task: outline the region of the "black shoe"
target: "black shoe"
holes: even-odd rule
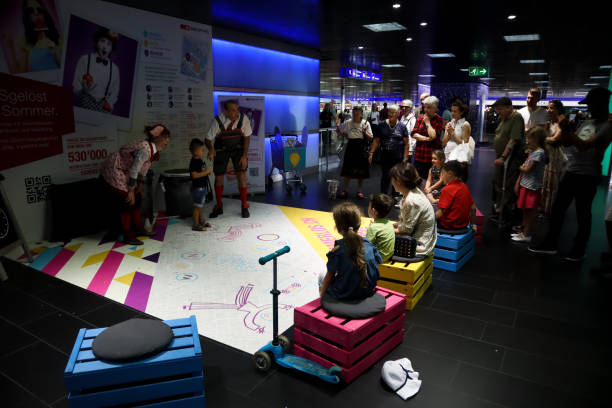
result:
[[[215,218],[223,214],[223,209],[224,208],[215,206],[212,211],[209,215],[209,218]]]
[[[243,218],[249,218],[250,216],[249,209],[244,207],[243,206],[241,214]]]
[[[546,243],[542,243],[540,244],[531,246],[531,245],[527,248],[531,252],[543,254],[555,254],[557,253],[557,249],[552,245]]]
[[[138,246],[143,245],[143,242],[136,237],[133,233],[124,233],[121,242],[128,245]]]

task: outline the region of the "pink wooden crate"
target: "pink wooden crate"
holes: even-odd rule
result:
[[[477,208],[476,210],[475,219],[475,223],[476,225],[481,226],[484,224],[484,216]]]
[[[324,339],[300,329],[294,328],[294,343],[322,354],[341,364],[344,367],[350,367],[363,356],[374,349],[399,330],[403,328],[405,318],[405,314],[401,314],[360,343],[352,350],[345,350],[340,346],[330,343]]]
[[[294,325],[296,329],[301,329],[340,346],[345,350],[353,350],[357,344],[405,311],[405,295],[380,287],[376,287],[376,291],[386,297],[386,310],[368,319],[347,319],[333,316],[322,309],[319,298],[294,310]]]
[[[351,367],[344,367],[340,365],[343,369],[341,374],[344,382],[349,383],[353,381],[358,376],[381,359],[389,352],[403,341],[404,329],[402,328],[401,330],[381,344]],[[309,359],[327,368],[339,364],[314,352],[309,351],[297,344],[294,344],[294,354]]]

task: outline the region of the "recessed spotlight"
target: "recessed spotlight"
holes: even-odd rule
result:
[[[330,79],[337,79],[335,80],[339,79],[343,79],[340,77],[330,77]]]
[[[320,84],[327,83],[326,81],[320,81]]]
[[[431,54],[426,54],[431,58],[451,58],[455,57],[455,55],[451,53],[433,53]]]
[[[401,82],[404,80],[400,79],[391,79],[387,81],[391,82]]]
[[[545,63],[545,60],[543,59],[536,59],[530,60],[524,59],[526,60],[520,60],[520,63],[523,64],[530,64]]]
[[[397,9],[401,7],[401,4],[399,3],[395,3],[391,6],[395,9]]]
[[[507,93],[512,94],[520,94],[520,92],[518,91],[510,91]]]
[[[512,35],[504,36],[504,40],[508,42],[529,41],[535,41],[540,40],[540,38],[539,34],[528,34],[524,35]]]
[[[542,72],[533,72],[528,74],[530,75],[528,76],[544,76],[548,75],[548,73]]]
[[[387,31],[406,30],[407,28],[400,24],[396,22],[392,22],[388,23],[373,24],[365,25],[362,26],[372,31],[379,32]]]
[[[382,64],[381,67],[388,68],[397,68],[404,67],[404,65],[400,64]]]
[[[612,65],[603,65],[598,68],[602,69],[611,69],[612,67]]]
[[[486,77],[482,78],[479,79],[487,81],[494,80],[495,80],[495,78],[489,77]]]
[[[508,20],[512,20],[516,19],[516,15],[511,15],[507,16],[507,18]]]
[[[362,46],[358,46],[358,49],[361,50],[365,47]]]
[[[459,70],[463,72],[468,72],[469,70],[469,68],[460,68]]]
[[[593,79],[606,79],[610,77],[608,76],[591,76],[588,78]]]
[[[431,74],[422,74],[418,75],[418,77],[427,78],[432,78],[436,76],[437,75]]]
[[[428,23],[424,21],[420,23],[420,26],[424,27],[428,25]]]
[[[598,83],[584,83],[584,86],[597,86],[600,84]]]
[[[407,42],[411,42],[413,39],[411,37],[407,37],[406,40]]]

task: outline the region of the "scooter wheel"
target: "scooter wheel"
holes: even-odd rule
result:
[[[254,359],[256,367],[261,371],[267,371],[271,368],[272,364],[272,359],[270,355],[266,352],[259,351],[254,354]]]
[[[291,343],[289,339],[286,336],[280,335],[279,334],[278,339],[280,344],[282,348],[283,352],[288,353]]]

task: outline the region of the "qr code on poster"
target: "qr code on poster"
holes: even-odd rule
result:
[[[249,175],[252,177],[258,177],[259,175],[259,168],[257,167],[253,167],[249,168]]]
[[[51,183],[51,178],[49,174],[45,176],[37,177],[28,177],[24,179],[26,188],[26,195],[27,203],[31,204],[39,202],[46,200],[48,188],[50,187]]]

